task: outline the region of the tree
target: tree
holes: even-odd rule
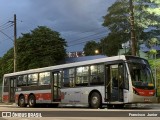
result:
[[[87,42],[83,49],[86,56],[92,55],[96,55],[97,53],[94,52],[97,50],[98,50],[100,54],[101,51],[100,46],[100,44],[95,42],[96,41],[90,41],[88,42]]]
[[[50,29],[50,28],[43,26],[39,26],[29,33],[22,34],[22,36],[18,38],[16,42],[17,44],[17,67],[18,71],[30,69],[34,68],[45,67],[57,64],[59,64],[59,61],[63,60],[65,58],[66,54],[66,49],[65,51],[66,44],[65,40],[61,38],[59,33]],[[12,48],[1,58],[0,59],[0,81],[2,81],[2,78],[4,74],[13,72],[13,48]]]
[[[145,41],[151,38],[160,34],[160,28],[159,30],[160,23],[159,14],[155,13],[155,11],[158,7],[160,5],[160,1],[159,3],[158,0],[134,0],[134,5],[135,5],[134,9],[135,25],[135,26],[137,45],[139,40],[143,40]],[[104,18],[103,26],[107,27],[110,31],[110,32],[109,36],[106,37],[107,43],[111,45],[109,46],[114,46],[115,42],[114,43],[110,36],[116,36],[118,37],[113,40],[118,42],[117,43],[117,44],[121,44],[130,40],[130,15],[129,4],[129,0],[117,0],[112,6],[108,8],[108,12],[107,13],[103,18]],[[115,52],[116,52],[118,53],[119,52],[115,50]]]
[[[4,55],[0,60],[0,84],[2,82],[3,76],[5,73],[9,73],[13,72],[13,48],[9,49],[11,50],[8,50],[6,54],[4,54]]]
[[[157,38],[151,38],[150,41],[149,39],[147,44],[150,49],[152,47],[159,44],[159,42]]]
[[[109,33],[109,35],[105,38],[101,40],[100,45],[103,50],[103,54],[109,56],[113,56],[117,55],[118,51],[121,47],[121,44],[118,43],[120,43],[120,39],[117,39],[120,38],[122,35],[119,34],[119,36],[120,37],[116,38],[118,37],[113,34]],[[109,41],[112,40],[111,42]],[[111,43],[112,41],[112,45]],[[118,36],[118,33],[117,34]]]
[[[150,50],[148,52],[148,58],[156,58],[158,52],[154,47],[160,44],[159,43],[159,42],[157,38],[151,38],[149,41],[148,39],[147,46]]]
[[[129,34],[130,29],[130,25],[128,17],[129,17],[129,13],[128,0],[117,0],[112,6],[108,8],[107,16],[106,14],[104,17],[104,21],[102,25],[106,27],[110,30],[110,32],[106,38],[104,40],[106,44],[107,42],[105,53],[108,56],[117,55],[118,51],[118,47],[121,43],[125,42],[130,39],[130,32]]]
[[[155,76],[156,80],[156,84],[157,92],[158,97],[160,97],[160,61],[159,63],[160,59],[151,59],[153,60],[149,60],[149,63],[154,73],[153,76],[156,75],[156,77]],[[156,74],[155,73],[155,68],[156,70]],[[159,100],[159,102],[160,102],[160,101]]]
[[[23,70],[35,68],[50,66],[52,65],[59,64],[59,60],[60,61],[64,59],[66,55],[66,51],[65,48],[66,44],[65,40],[61,38],[59,33],[48,28],[44,26],[39,26],[39,27],[35,29],[30,33],[22,34],[23,36],[18,39],[17,42],[17,61],[18,67],[17,65],[18,70]]]
[[[150,40],[150,39],[159,35],[160,33],[160,18],[159,20],[160,15],[159,12],[160,12],[159,8],[160,4],[159,0],[135,0],[136,5],[135,6],[135,23],[138,28],[136,29],[137,31],[137,37],[146,41],[146,40]],[[137,30],[140,29],[142,30]]]

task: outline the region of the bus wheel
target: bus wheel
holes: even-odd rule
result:
[[[102,102],[100,94],[96,92],[94,92],[91,94],[90,101],[90,107],[95,109],[100,108],[101,108],[102,104]]]
[[[18,105],[21,107],[26,107],[25,101],[25,97],[22,95],[21,95],[18,100]]]
[[[35,107],[36,103],[36,99],[34,95],[30,95],[28,101],[29,108],[30,107]]]

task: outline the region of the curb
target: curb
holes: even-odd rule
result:
[[[16,105],[16,103],[4,103],[0,102],[0,105]]]

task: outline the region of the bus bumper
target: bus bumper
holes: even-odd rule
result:
[[[157,97],[155,96],[141,96],[134,94],[133,93],[131,98],[130,96],[131,100],[130,98],[130,103],[158,103]]]

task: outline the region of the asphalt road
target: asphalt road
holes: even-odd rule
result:
[[[44,120],[91,120],[89,119],[94,120],[118,120],[139,120],[137,119],[144,120],[149,120],[154,118],[154,120],[159,120],[160,118],[160,104],[150,104],[144,105],[140,104],[137,106],[129,106],[123,109],[106,109],[108,108],[99,109],[79,108],[47,108],[43,107],[31,108],[21,108],[15,105],[16,104],[10,105],[0,104],[0,116],[1,116],[0,120]]]

